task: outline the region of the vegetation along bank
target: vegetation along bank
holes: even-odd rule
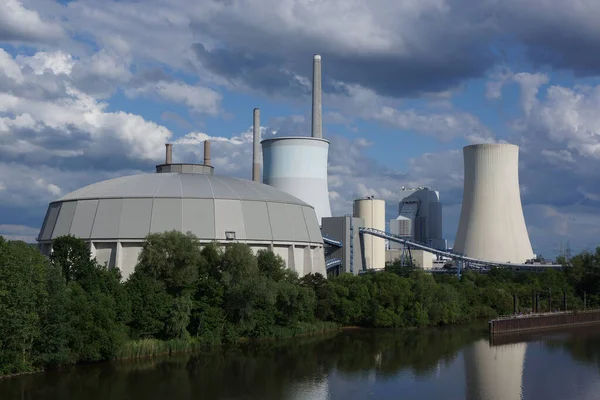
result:
[[[459,281],[456,276],[445,275],[435,276],[395,264],[388,265],[386,272],[356,276],[345,274],[327,279],[317,274],[299,278],[273,253],[264,251],[255,256],[245,244],[234,243],[221,247],[211,244],[200,249],[197,237],[174,232],[148,235],[135,270],[126,282],[121,282],[120,272],[97,264],[83,241],[70,236],[55,239],[53,255],[48,260],[34,248],[22,242],[0,239],[0,376],[40,370],[65,365],[114,359],[139,357],[229,343],[237,343],[241,339],[282,338],[335,329],[340,326],[403,328],[447,325],[513,312],[513,294],[518,294],[520,307],[530,307],[532,289],[542,292],[550,288],[553,294],[567,292],[569,308],[582,308],[583,292],[587,293],[587,307],[596,307],[600,302],[600,248],[594,253],[585,252],[574,257],[563,272],[549,270],[542,273],[516,273],[498,268],[483,276],[466,271]]]

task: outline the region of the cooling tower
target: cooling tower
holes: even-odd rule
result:
[[[354,217],[362,218],[364,222],[364,227],[385,231],[385,200],[370,198],[358,199],[354,201]],[[377,269],[385,267],[385,239],[376,237],[372,235],[363,235],[364,245],[364,252],[363,256],[366,269]]]
[[[470,257],[491,261],[521,263],[534,257],[524,218],[521,204],[518,173],[518,146],[510,144],[482,144],[466,146],[463,150],[464,160],[464,187],[462,209],[454,247],[454,251]]]
[[[522,393],[522,380],[527,343],[522,343],[499,346],[490,346],[487,340],[483,339],[467,347],[463,352],[467,387],[466,400],[520,400]]]
[[[309,137],[282,137],[262,140],[263,166],[263,183],[273,186],[313,206],[320,225],[322,217],[331,217],[330,203],[328,194],[327,171],[329,142],[325,139]]]

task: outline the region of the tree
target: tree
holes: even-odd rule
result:
[[[140,253],[139,260],[135,270],[146,276],[156,279],[164,284],[168,293],[172,295],[179,295],[183,292],[192,289],[199,271],[205,263],[197,237],[190,233],[185,234],[175,231],[160,233],[148,235]]]
[[[37,367],[39,359],[35,346],[39,341],[42,335],[40,311],[47,297],[46,287],[45,283],[47,262],[45,258],[35,249],[23,242],[15,241],[5,241],[3,238],[0,242],[0,375],[24,371],[31,371]]]
[[[80,279],[92,269],[94,268],[95,261],[91,260],[91,253],[87,244],[82,240],[71,235],[58,237],[54,240],[52,246],[52,253],[50,256],[51,263],[62,268],[63,275],[67,283],[74,279]]]

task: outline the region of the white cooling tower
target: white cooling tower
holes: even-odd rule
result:
[[[362,218],[364,222],[364,227],[385,231],[385,201],[369,197],[354,200],[354,217]],[[364,235],[364,260],[366,269],[379,269],[385,267],[385,239],[376,237],[372,235]]]
[[[310,137],[282,137],[262,140],[263,166],[263,183],[273,186],[313,206],[320,225],[322,217],[331,217],[330,203],[328,194],[327,171],[329,142],[325,139]]]
[[[464,147],[464,188],[461,215],[454,247],[454,251],[470,257],[491,261],[521,263],[534,257],[523,214],[520,195],[518,172],[518,146],[510,144],[478,144]]]

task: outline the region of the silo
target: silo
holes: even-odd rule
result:
[[[279,189],[305,202],[314,207],[319,223],[323,217],[331,217],[330,203],[328,194],[327,171],[329,142],[323,138],[305,137],[281,137],[262,140],[263,166],[263,183]]]
[[[534,257],[524,218],[521,204],[518,171],[518,146],[510,144],[478,144],[464,147],[464,187],[462,209],[454,247],[454,251],[476,258],[491,261],[521,263]]]
[[[354,200],[354,217],[362,218],[364,222],[364,227],[385,231],[385,201],[371,197],[359,199]],[[364,235],[364,259],[366,269],[376,269],[385,267],[385,240],[371,235]]]

